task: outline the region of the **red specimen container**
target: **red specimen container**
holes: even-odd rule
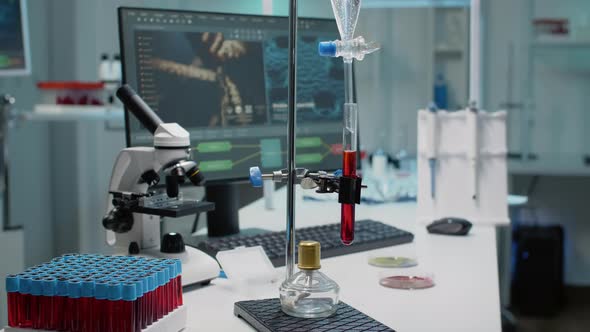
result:
[[[56,322],[55,326],[55,330],[60,331],[66,331],[69,327],[69,311],[65,309],[68,302],[68,279],[65,274],[57,278],[57,288],[56,295],[53,300],[53,308],[52,313]]]
[[[19,292],[19,283],[20,278],[15,275],[8,275],[6,278],[7,304],[8,306],[8,325],[11,327],[19,327],[19,316],[21,295]]]
[[[46,276],[42,281],[42,290],[43,294],[40,298],[40,308],[43,313],[42,316],[44,316],[42,322],[43,326],[42,328],[46,330],[53,330],[57,329],[58,324],[57,319],[55,312],[54,302],[56,297],[57,289],[57,278],[50,276]]]
[[[41,329],[44,327],[44,323],[47,319],[45,310],[43,310],[41,306],[43,302],[42,299],[43,298],[42,293],[42,283],[43,277],[35,276],[31,282],[31,287],[30,310],[30,315],[32,322],[32,329]]]
[[[81,310],[81,281],[78,279],[70,279],[68,282],[68,296],[66,302],[66,306],[65,310],[69,312],[66,315],[66,326],[69,326],[69,330],[66,328],[67,331],[74,332],[78,332],[82,331],[81,326],[82,315]]]
[[[120,332],[121,325],[122,305],[121,286],[118,281],[112,281],[108,283],[108,300],[106,304],[106,310],[108,319],[105,331],[108,332]]]
[[[121,286],[122,300],[120,302],[121,309],[119,317],[120,322],[119,328],[116,332],[136,332],[136,314],[137,290],[136,283],[132,281],[126,282]]]
[[[137,298],[134,303],[135,319],[135,332],[139,332],[147,327],[147,323],[144,320],[145,317],[143,313],[145,299],[144,294],[144,284],[142,278],[137,278],[132,281],[135,283],[135,289]]]
[[[355,204],[341,204],[341,240],[345,245],[349,245],[353,243],[354,239],[355,210]],[[343,166],[342,173],[344,177],[349,177],[356,178],[356,172],[357,166],[356,159],[357,155],[356,151],[352,150],[344,150],[343,153]]]
[[[110,329],[109,320],[110,322],[109,314],[107,310],[109,300],[108,299],[108,281],[104,280],[96,280],[95,283],[95,295],[93,304],[96,318],[94,325],[94,332],[100,332],[107,331]]]
[[[81,296],[79,300],[80,306],[81,331],[93,331],[95,323],[96,317],[96,313],[94,312],[94,308],[95,282],[89,278],[81,281]]]
[[[183,305],[183,301],[182,284],[182,280],[180,272],[179,273],[176,279],[176,290],[177,294],[176,298],[177,302],[177,307]]]

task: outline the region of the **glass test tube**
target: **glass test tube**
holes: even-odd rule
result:
[[[358,133],[357,129],[358,117],[358,108],[356,104],[352,103],[348,103],[344,105],[343,149],[343,160],[342,175],[345,177],[351,177],[356,178],[357,160],[357,151]],[[342,203],[341,206],[341,240],[343,244],[348,245],[352,244],[354,240],[355,206],[355,204]]]

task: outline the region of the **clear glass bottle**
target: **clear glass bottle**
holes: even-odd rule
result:
[[[320,318],[330,316],[336,312],[338,302],[339,302],[339,285],[320,271],[320,243],[315,241],[303,241],[299,243],[298,264],[300,271],[283,282],[280,288],[280,299],[283,312],[291,316],[306,318]]]

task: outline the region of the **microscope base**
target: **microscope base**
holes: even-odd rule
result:
[[[220,267],[216,260],[205,253],[199,250],[189,246],[185,246],[185,252],[178,254],[168,254],[160,252],[159,247],[147,249],[142,249],[140,256],[143,256],[153,258],[161,258],[180,259],[182,263],[182,286],[197,285],[197,284],[204,285],[208,284],[210,281],[218,277],[220,272]]]

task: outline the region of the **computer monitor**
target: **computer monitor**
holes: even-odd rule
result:
[[[134,87],[142,97],[165,122],[177,122],[190,132],[193,154],[207,180],[207,199],[216,203],[216,210],[208,216],[209,235],[223,235],[237,232],[237,217],[238,203],[235,187],[229,184],[248,179],[250,166],[259,165],[265,173],[286,167],[288,98],[288,21],[286,17],[244,15],[131,8],[119,8],[119,22],[124,81]],[[318,41],[339,39],[337,26],[334,20],[318,19],[301,19],[299,23],[297,108],[298,108],[297,166],[315,170],[333,170],[341,167],[342,111],[344,100],[343,64],[341,59],[320,57],[317,52]],[[128,146],[149,146],[153,143],[150,133],[134,118],[126,112],[126,133]]]
[[[13,76],[26,75],[30,74],[30,64],[28,30],[26,3],[24,0],[0,0],[0,76]]]

